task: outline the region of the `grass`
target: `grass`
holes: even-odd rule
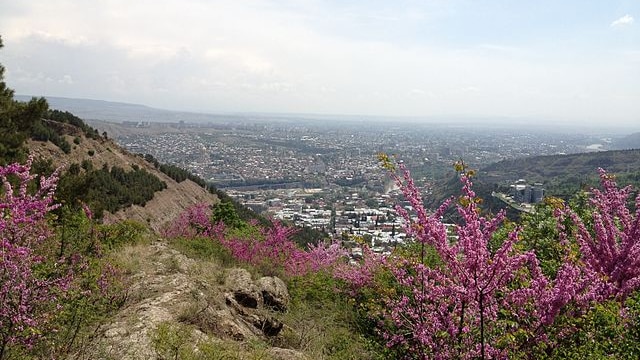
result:
[[[259,341],[250,341],[241,343],[237,342],[206,338],[197,335],[192,326],[183,324],[168,322],[161,323],[153,330],[151,338],[152,345],[158,359],[163,360],[177,359],[184,360],[233,360],[237,359],[248,360],[270,360],[275,358],[269,351],[269,347],[266,343]]]
[[[336,292],[337,282],[328,274],[317,273],[308,275],[303,278],[290,279],[288,287],[292,297],[289,310],[283,315],[282,320],[286,325],[281,335],[271,343],[275,346],[295,349],[303,352],[312,359],[381,359],[381,348],[366,338],[361,334],[358,314],[352,305],[346,297]]]
[[[217,241],[204,237],[197,237],[192,239],[182,238],[178,238],[170,240],[171,246],[187,256],[196,259],[214,261],[225,267],[230,267],[237,264],[237,262],[232,256],[230,252],[221,244]]]

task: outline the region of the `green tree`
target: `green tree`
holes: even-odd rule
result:
[[[228,227],[233,228],[242,228],[246,225],[240,218],[237,213],[233,203],[229,202],[221,201],[213,207],[213,211],[212,216],[213,223],[222,222]]]
[[[13,99],[14,91],[8,87],[4,81],[4,68],[0,63],[0,164],[6,164],[18,160],[24,160],[26,153],[23,147],[24,142],[33,130],[36,125],[48,110],[48,104],[44,98],[34,98],[27,103],[19,102]],[[0,36],[0,48],[4,47]]]

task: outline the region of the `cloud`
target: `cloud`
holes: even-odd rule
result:
[[[550,116],[582,119],[589,117],[638,119],[640,102],[629,100],[637,98],[637,66],[640,59],[636,49],[620,55],[596,49],[557,48],[543,44],[515,43],[503,38],[479,34],[468,44],[424,40],[430,31],[437,37],[450,31],[449,27],[439,28],[438,19],[449,15],[417,8],[415,22],[408,21],[405,9],[375,9],[325,5],[331,2],[278,0],[223,2],[195,0],[163,0],[161,8],[152,0],[107,0],[89,4],[80,0],[61,0],[54,2],[22,0],[0,12],[0,29],[5,45],[0,54],[0,61],[7,68],[6,81],[19,93],[26,94],[92,98],[139,103],[152,106],[180,110],[366,114],[389,115],[459,115]],[[612,27],[632,24],[633,18],[628,14],[611,23]],[[452,18],[458,24],[466,18]],[[396,26],[405,30],[394,33]],[[381,13],[389,18],[376,18]]]
[[[618,27],[627,26],[633,24],[634,20],[634,18],[627,14],[617,19],[610,24],[611,27]]]

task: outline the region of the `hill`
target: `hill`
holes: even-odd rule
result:
[[[96,119],[118,121],[160,121],[171,118],[172,112],[153,108],[144,105],[101,100],[85,99],[79,99],[59,97],[45,97],[51,108],[68,111],[84,119]],[[32,96],[22,95],[15,95],[16,100],[25,102],[30,100]]]
[[[517,218],[519,213],[491,195],[493,191],[509,192],[509,185],[520,179],[525,179],[531,183],[536,182],[543,183],[545,190],[545,195],[569,199],[580,190],[596,186],[598,182],[597,168],[602,168],[617,177],[619,184],[640,186],[640,149],[620,150],[563,155],[541,156],[504,160],[479,169],[474,180],[474,190],[483,200],[483,209],[494,213],[502,209],[506,209],[510,218]],[[456,197],[460,195],[460,184],[455,173],[451,171],[449,175],[436,183],[433,187],[433,193],[425,200],[430,207],[435,207],[451,196]]]
[[[595,175],[595,170],[600,167],[612,173],[630,173],[640,169],[640,149],[635,149],[572,154],[567,155],[538,156],[525,158],[505,160],[483,167],[480,172],[484,181],[495,183],[523,178],[531,181],[547,183],[555,179],[564,180],[568,177],[576,177],[580,178],[591,177]]]
[[[539,182],[544,185],[547,195],[568,199],[581,189],[587,189],[598,184],[597,168],[602,168],[608,172],[615,175],[621,185],[640,185],[640,149],[633,150],[620,150],[564,155],[542,156],[502,161],[480,169],[479,181],[485,190],[503,189],[518,179],[525,179],[530,182]]]
[[[190,123],[229,122],[237,123],[243,121],[248,117],[253,119],[254,115],[232,114],[209,114],[192,112],[168,110],[150,107],[145,105],[129,103],[100,100],[57,97],[47,96],[46,99],[51,108],[68,111],[88,121],[94,121],[98,120],[103,121],[120,123],[124,121],[168,123],[176,123],[183,121]],[[27,95],[15,95],[16,100],[25,102],[29,101],[32,97]]]
[[[119,210],[114,213],[105,212],[104,219],[105,223],[113,223],[124,219],[134,220],[147,225],[155,231],[159,231],[163,224],[175,218],[188,207],[198,203],[215,203],[219,200],[216,195],[209,193],[206,189],[190,180],[178,182],[160,171],[142,158],[129,153],[110,140],[96,140],[76,135],[63,135],[71,143],[77,136],[81,139],[78,144],[74,145],[67,155],[61,149],[50,142],[43,142],[31,140],[27,141],[27,147],[36,160],[51,160],[55,167],[64,166],[68,169],[70,165],[90,161],[94,168],[101,168],[105,165],[110,168],[117,167],[130,171],[135,167],[154,175],[166,184],[166,188],[155,193],[152,199],[142,205],[132,205]]]
[[[640,132],[636,132],[638,133],[633,133],[622,138],[614,140],[613,147],[616,149],[640,149]]]

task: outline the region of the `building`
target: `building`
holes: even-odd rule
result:
[[[535,183],[532,185],[528,184],[525,179],[519,179],[515,184],[511,185],[513,200],[519,203],[524,203],[528,204],[533,203],[539,203],[543,201],[544,197],[544,189],[542,183]]]

